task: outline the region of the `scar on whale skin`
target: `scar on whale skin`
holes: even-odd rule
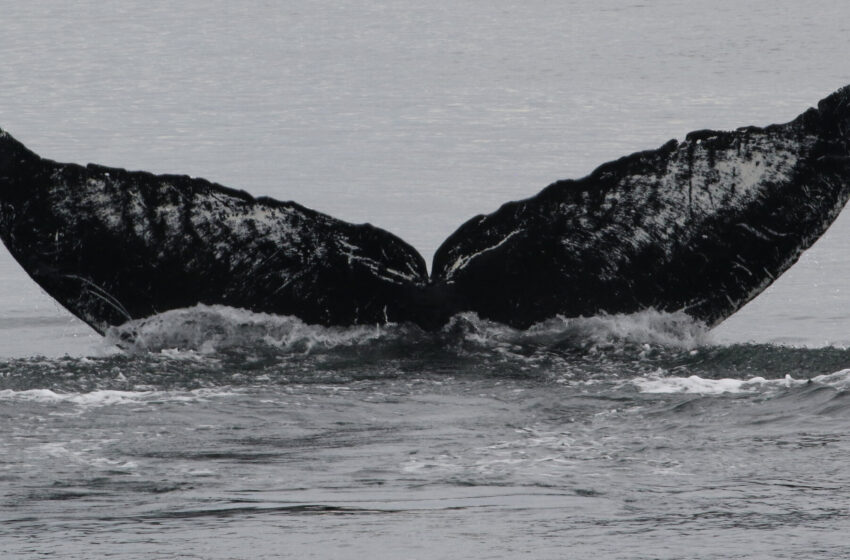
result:
[[[558,314],[569,317],[644,310],[681,311],[712,326],[731,315],[787,270],[827,229],[850,197],[850,146],[850,85],[834,93],[789,123],[724,131],[700,130],[650,151],[639,152],[604,164],[582,179],[556,181],[531,198],[505,204],[495,212],[470,219],[437,249],[430,277],[423,258],[402,239],[368,224],[351,224],[293,203],[258,197],[197,178],[57,162],[40,157],[0,130],[0,236],[13,257],[48,294],[100,333],[126,321],[199,304],[219,304],[261,312],[296,316],[311,324],[340,325],[412,322],[427,330],[438,329],[458,312],[472,311],[484,318],[523,328]]]

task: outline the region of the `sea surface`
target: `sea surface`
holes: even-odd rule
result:
[[[793,268],[750,304],[712,331],[682,315],[660,313],[552,319],[522,332],[463,313],[435,334],[407,325],[330,328],[307,325],[297,319],[214,306],[172,311],[97,335],[54,302],[0,249],[0,559],[534,558],[653,559],[842,559],[850,556],[850,221],[848,210]],[[604,162],[704,128],[726,129],[788,121],[850,80],[850,8],[844,1],[502,1],[120,2],[0,2],[0,125],[39,154],[51,159],[193,175],[387,229],[416,246],[429,261],[438,245],[466,219],[535,193],[555,179],[581,177]]]

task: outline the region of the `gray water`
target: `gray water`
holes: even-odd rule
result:
[[[800,262],[761,296],[711,332],[680,316],[652,314],[551,321],[522,333],[466,315],[430,336],[406,325],[331,330],[225,308],[199,308],[164,315],[134,326],[145,335],[123,351],[93,333],[41,292],[3,249],[0,253],[0,552],[3,558],[751,558],[847,558],[850,349],[849,251],[850,217],[846,212]],[[260,195],[292,200],[345,219],[384,227],[411,243],[429,260],[439,243],[467,218],[534,193],[555,179],[582,176],[603,162],[702,128],[727,129],[789,120],[850,80],[846,58],[850,9],[838,1],[601,2],[319,2],[301,3],[149,2],[0,2],[0,125],[45,158],[201,176]]]

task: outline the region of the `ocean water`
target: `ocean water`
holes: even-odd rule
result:
[[[712,331],[677,314],[556,318],[521,332],[465,314],[431,335],[408,325],[321,328],[296,320],[216,306],[173,311],[98,336],[41,292],[4,250],[0,250],[0,550],[1,558],[819,558],[847,558],[850,491],[850,289],[850,215],[846,211],[820,241],[766,292]],[[556,179],[583,176],[600,163],[702,128],[725,129],[787,121],[849,81],[850,8],[840,1],[594,2],[399,2],[122,2],[2,2],[0,125],[45,158],[196,175],[260,195],[289,199],[351,221],[372,223],[402,236],[430,259],[440,242],[467,218],[532,194]],[[120,334],[130,327],[140,334],[131,345]]]

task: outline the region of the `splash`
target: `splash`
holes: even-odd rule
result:
[[[592,349],[622,345],[654,345],[679,349],[692,349],[705,343],[708,331],[704,324],[695,321],[683,313],[663,313],[651,310],[627,315],[603,315],[586,318],[556,317],[534,325],[526,330],[515,329],[499,323],[480,318],[474,313],[457,314],[439,332],[429,333],[412,324],[393,324],[369,326],[329,327],[307,324],[295,317],[273,315],[222,306],[199,305],[191,308],[170,311],[145,319],[132,321],[106,331],[106,340],[130,353],[180,351],[207,354],[236,349],[264,348],[286,353],[318,353],[348,348],[378,347],[390,345],[435,345],[450,348],[527,354],[527,348]]]
[[[526,330],[511,329],[497,323],[482,321],[483,341],[508,341],[539,344],[545,346],[563,346],[565,342],[582,348],[605,347],[615,345],[636,344],[681,349],[692,349],[707,343],[708,328],[703,323],[695,320],[683,313],[664,313],[653,310],[645,310],[632,314],[600,315],[592,317],[567,318],[559,316],[536,324]]]
[[[258,384],[328,383],[341,384],[379,378],[419,378],[426,376],[498,377],[532,379],[551,384],[613,383],[648,393],[681,392],[712,394],[754,391],[842,371],[850,365],[850,351],[836,348],[804,349],[765,345],[715,345],[707,328],[684,314],[648,311],[627,315],[605,315],[583,318],[554,317],[522,331],[467,313],[457,315],[439,332],[427,332],[411,324],[390,324],[378,326],[328,327],[309,325],[296,318],[257,313],[221,306],[203,306],[171,311],[110,329],[105,342],[119,346],[123,351],[102,358],[49,360],[35,359],[0,362],[0,389],[20,390],[49,388],[60,393],[81,393],[99,390],[138,390],[142,388],[181,390],[227,386],[243,387]]]
[[[241,348],[268,347],[291,353],[308,353],[339,347],[359,346],[404,336],[410,331],[417,329],[395,325],[377,326],[327,327],[307,324],[294,316],[282,316],[260,313],[218,305],[199,305],[189,308],[169,311],[147,318],[128,322],[118,327],[112,327],[105,334],[106,341],[130,353],[159,352],[169,352],[173,356],[179,355],[174,351],[191,351],[206,354]]]

